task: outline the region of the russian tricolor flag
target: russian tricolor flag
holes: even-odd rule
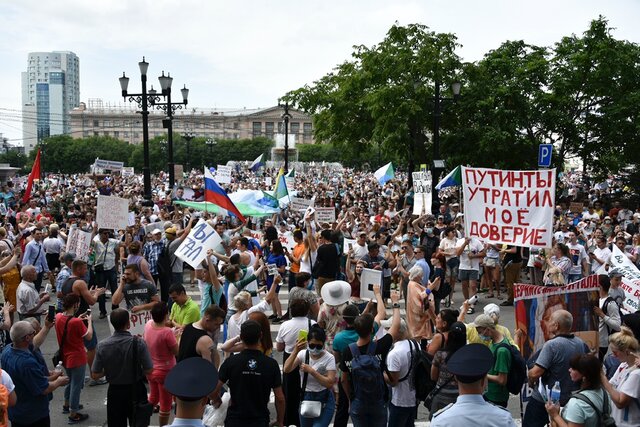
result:
[[[244,217],[237,208],[225,192],[216,182],[212,174],[208,168],[205,168],[204,172],[205,192],[205,201],[210,202],[222,208],[227,210],[227,212],[239,218],[242,222],[246,221]]]
[[[250,170],[255,171],[253,172],[257,171],[260,167],[264,165],[264,164],[262,161],[263,158],[263,154],[262,154],[256,158],[250,166]]]

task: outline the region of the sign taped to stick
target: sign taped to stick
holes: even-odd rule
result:
[[[231,183],[232,166],[220,165],[218,165],[218,166],[215,179],[218,184],[223,183],[227,184]]]
[[[215,247],[220,244],[221,239],[217,232],[204,220],[201,218],[175,252],[176,256],[193,267],[194,269],[198,268],[200,264],[206,257],[207,250]]]
[[[91,240],[91,233],[82,230],[76,227],[72,227],[69,232],[67,240],[66,251],[68,253],[72,253],[76,255],[76,259],[87,261],[90,252]]]
[[[485,242],[530,247],[551,247],[553,232],[553,213],[555,205],[556,169],[551,169],[528,171],[515,171],[462,167],[462,175],[465,211],[465,230],[467,235],[476,237]]]

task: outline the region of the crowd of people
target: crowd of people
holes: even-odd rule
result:
[[[314,206],[335,208],[335,222],[319,223],[312,210],[283,209],[280,213],[240,222],[237,218],[195,211],[175,202],[204,199],[203,175],[192,171],[175,190],[168,187],[164,173],[154,177],[152,202],[145,201],[140,178],[116,175],[72,176],[49,175],[23,204],[20,190],[10,181],[0,191],[0,201],[6,209],[0,229],[0,276],[2,280],[0,323],[1,368],[0,414],[15,426],[50,426],[51,393],[64,386],[63,411],[72,425],[89,419],[80,402],[87,372],[92,386],[106,385],[108,426],[144,425],[155,411],[161,425],[182,425],[201,425],[208,404],[224,413],[225,426],[347,426],[412,426],[417,419],[418,405],[425,404],[432,426],[472,425],[503,426],[515,424],[507,408],[511,394],[508,384],[516,362],[510,348],[517,348],[522,331],[511,331],[499,323],[501,312],[514,304],[514,284],[524,282],[556,287],[598,273],[601,301],[592,309],[599,322],[599,348],[590,348],[576,335],[571,312],[555,310],[546,324],[548,338],[529,365],[527,376],[532,392],[521,425],[595,426],[607,414],[620,426],[640,426],[640,314],[621,310],[625,295],[620,283],[622,274],[609,266],[614,244],[635,264],[640,265],[640,209],[616,200],[588,197],[579,209],[568,203],[557,204],[553,248],[528,248],[494,244],[464,235],[464,207],[455,192],[446,190],[436,199],[433,212],[412,216],[413,194],[402,174],[381,186],[372,173],[316,167],[295,174],[296,197],[313,200]],[[199,218],[208,221],[222,239],[194,269],[175,254]],[[99,229],[96,221],[96,195],[112,195],[129,199],[133,223],[124,230]],[[276,175],[271,169],[256,173],[237,167],[226,190],[263,189],[264,176]],[[91,234],[91,250],[86,259],[66,250],[66,240],[74,227]],[[40,348],[51,331],[59,349],[53,365],[45,360]],[[109,322],[114,332],[108,337],[97,337],[95,322]],[[148,321],[142,330],[132,333],[132,317],[148,314]],[[379,273],[378,284],[360,283],[364,270]],[[294,244],[283,246],[280,236],[291,233]],[[193,300],[191,288],[197,286],[200,299]],[[269,413],[271,394],[276,414]],[[288,305],[282,295],[288,287]]]

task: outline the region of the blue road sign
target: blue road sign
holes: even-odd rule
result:
[[[552,144],[539,144],[538,166],[541,167],[547,168],[551,166],[552,155],[553,149]]]

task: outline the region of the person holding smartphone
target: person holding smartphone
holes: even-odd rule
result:
[[[89,415],[81,413],[80,396],[84,383],[85,374],[87,363],[87,352],[84,345],[84,340],[90,341],[93,335],[93,328],[90,316],[86,311],[77,317],[74,315],[80,306],[80,299],[78,295],[71,293],[65,296],[63,300],[63,312],[55,315],[55,329],[64,367],[70,383],[65,386],[64,396],[63,413],[69,414],[69,422],[74,424],[88,419]]]

